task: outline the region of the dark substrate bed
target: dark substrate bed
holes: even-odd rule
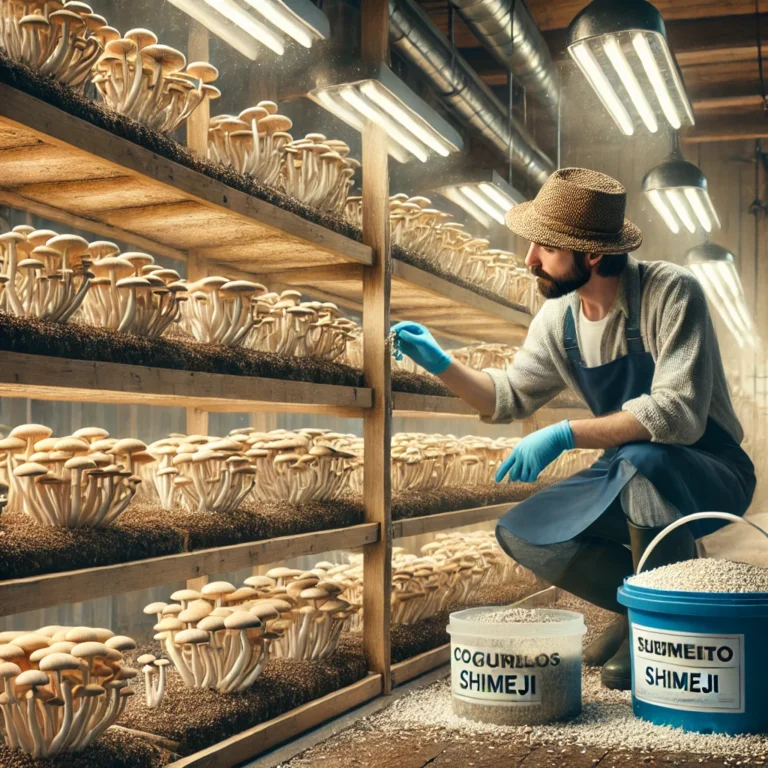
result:
[[[60,529],[37,526],[23,513],[8,513],[0,517],[0,580],[11,579],[114,564],[283,536],[350,526],[362,522],[363,511],[359,501],[344,500],[332,503],[314,502],[302,505],[293,505],[283,502],[261,503],[247,503],[234,512],[211,515],[194,514],[179,510],[169,511],[155,504],[141,502],[133,503],[114,525],[103,529]]]
[[[353,684],[367,675],[367,666],[359,634],[342,635],[337,651],[325,660],[320,662],[272,659],[254,685],[246,691],[224,695],[209,690],[203,691],[186,688],[175,670],[168,675],[165,701],[159,710],[147,710],[143,700],[142,682],[136,678],[136,695],[131,698],[120,724],[128,728],[159,735],[179,744],[178,754],[188,755],[206,748],[311,701]],[[154,644],[139,651],[159,654],[159,645]]]
[[[304,204],[279,190],[261,183],[249,175],[245,175],[223,165],[201,158],[173,138],[152,130],[133,120],[113,111],[19,62],[13,60],[0,50],[0,82],[13,87],[90,123],[141,146],[167,159],[192,169],[242,192],[263,200],[356,241],[362,241],[362,231],[341,216],[320,211]],[[525,311],[525,309],[488,290],[445,271],[421,255],[394,245],[393,250],[394,257],[511,307]]]
[[[148,366],[181,370],[237,375],[350,386],[362,386],[362,375],[360,371],[345,365],[309,357],[299,358],[252,350],[200,343],[190,339],[179,337],[153,339],[77,323],[62,324],[44,322],[34,318],[18,317],[0,312],[0,351],[23,353],[83,360]]]
[[[508,605],[536,591],[537,587],[535,577],[531,573],[530,576],[503,584],[490,584],[473,591],[469,599],[464,603],[451,605],[441,613],[412,625],[392,624],[390,632],[392,663],[400,662],[450,642],[450,638],[446,631],[450,612],[473,607],[499,605]]]
[[[110,729],[92,745],[80,754],[65,753],[51,758],[34,758],[18,750],[12,750],[0,744],[0,767],[5,768],[160,768],[169,762],[168,754],[145,739],[131,734]]]

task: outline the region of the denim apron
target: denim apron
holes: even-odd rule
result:
[[[704,435],[693,445],[683,445],[642,442],[629,443],[609,450],[592,467],[537,493],[509,510],[498,522],[515,536],[535,545],[546,545],[570,540],[588,528],[618,499],[624,487],[638,471],[652,482],[661,495],[684,515],[702,511],[723,511],[743,516],[751,501],[755,486],[754,466],[748,456],[728,432],[708,417]],[[592,368],[585,367],[580,351],[572,309],[568,308],[564,338],[565,348],[572,371],[594,416],[620,411],[625,402],[650,392],[656,365],[650,352],[645,350],[640,332],[639,297],[626,324],[627,354],[611,362]],[[693,521],[689,527],[697,538],[713,532],[724,525],[724,521]]]

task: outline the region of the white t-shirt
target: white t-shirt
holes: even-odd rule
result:
[[[601,343],[604,331],[612,313],[610,311],[602,320],[592,321],[586,318],[582,308],[581,307],[578,333],[580,350],[584,363],[587,368],[595,367],[601,365]]]

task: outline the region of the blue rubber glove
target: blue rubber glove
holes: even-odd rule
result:
[[[415,322],[403,321],[393,326],[391,330],[395,336],[394,343],[394,355],[396,359],[401,360],[404,354],[430,373],[438,376],[450,365],[452,358],[439,346],[430,332],[425,326]]]
[[[569,421],[566,420],[539,430],[523,438],[510,455],[504,462],[495,475],[496,482],[501,482],[507,474],[509,483],[517,481],[528,483],[534,483],[541,472],[562,453],[575,447],[573,435]]]

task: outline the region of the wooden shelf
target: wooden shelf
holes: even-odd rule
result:
[[[0,397],[8,397],[87,402],[99,402],[199,408],[206,411],[227,412],[252,412],[256,411],[326,413],[356,417],[372,405],[372,393],[370,389],[316,383],[188,371],[24,354],[20,353],[1,352]]]
[[[432,670],[450,663],[450,644],[446,644],[425,652],[392,666],[393,686],[397,687]]]
[[[393,258],[392,282],[390,307],[393,320],[409,319],[427,324],[435,333],[464,342],[479,341],[518,344],[522,342],[532,319],[530,314],[510,307],[431,273]],[[289,269],[267,275],[275,284],[291,285],[305,288],[314,295],[332,300],[344,306],[360,311],[362,292],[362,268],[357,265],[343,265],[329,268]]]
[[[166,768],[232,768],[258,756],[293,737],[344,713],[380,695],[382,686],[382,675],[369,673],[367,677],[354,684],[292,710],[278,717],[254,727],[208,748],[169,764]]]
[[[440,396],[398,392],[393,392],[393,407],[394,415],[402,417],[425,418],[433,417],[437,418],[456,417],[478,418],[478,414],[473,408],[457,397]],[[554,399],[546,406],[538,412],[539,418],[559,420],[571,418],[583,418],[589,413],[585,406],[580,407],[574,403],[573,398],[564,399],[559,397]]]
[[[481,523],[497,519],[517,503],[511,501],[500,504],[441,513],[393,521],[393,538],[399,538],[413,536]]]
[[[190,250],[251,273],[257,263],[259,271],[350,262],[372,264],[371,248],[163,157],[9,86],[0,83],[0,202],[67,224],[88,229],[101,236],[126,241],[156,252],[181,258]]]
[[[304,555],[315,555],[338,549],[353,549],[378,541],[380,526],[376,523],[366,523],[346,528],[300,534],[112,565],[4,581],[0,581],[0,617],[53,606],[75,603],[100,597],[128,592],[278,561]]]

